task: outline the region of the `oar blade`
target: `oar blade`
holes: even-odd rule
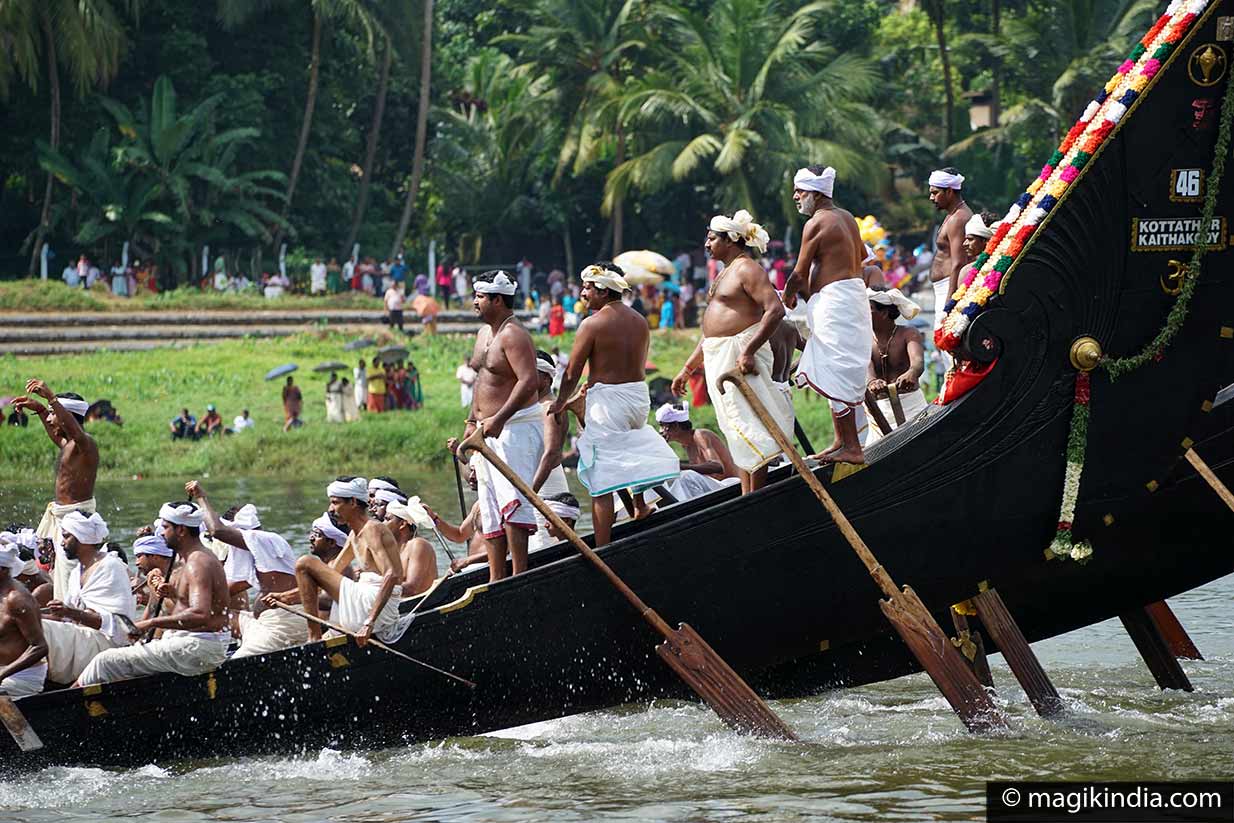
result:
[[[775,739],[798,741],[796,735],[731,667],[714,651],[692,627],[682,622],[666,641],[656,647],[656,652],[665,663],[712,708],[725,723],[739,732]]]
[[[43,743],[30,725],[24,715],[9,696],[0,693],[0,721],[23,752],[33,751],[43,748]]]

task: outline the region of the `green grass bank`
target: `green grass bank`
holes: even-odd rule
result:
[[[380,311],[383,303],[379,298],[356,292],[327,296],[289,295],[269,300],[257,292],[243,294],[204,292],[194,288],[182,288],[159,294],[149,294],[128,298],[114,296],[106,286],[96,282],[94,289],[70,288],[59,280],[44,281],[36,278],[0,282],[0,311],[37,313],[42,312],[120,312],[169,310],[192,311],[229,310],[283,310],[362,309]]]

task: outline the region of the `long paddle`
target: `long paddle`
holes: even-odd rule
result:
[[[467,513],[464,497],[460,466],[458,458],[452,454],[452,460],[456,482],[456,486],[460,511],[460,518],[466,519]]]
[[[412,663],[423,667],[459,682],[471,688],[477,688],[475,683],[450,672],[427,663],[404,653],[375,638],[369,638],[367,643]],[[279,608],[301,617],[332,629],[355,640],[355,634],[323,618],[312,616],[301,610],[275,600],[274,605]]]
[[[901,401],[899,397],[898,389],[893,382],[888,382],[886,386],[889,400],[897,427],[904,425],[906,419]]]
[[[879,601],[880,608],[970,731],[986,731],[1005,728],[1005,722],[981,684],[911,587],[898,588],[817,478],[794,448],[739,371],[735,369],[719,376],[718,385],[722,395],[730,382],[737,387],[766,429],[773,437],[827,511],[887,599]]]
[[[5,692],[0,692],[0,722],[10,734],[23,753],[42,749],[44,745],[14,701]]]
[[[460,451],[477,451],[549,520],[587,560],[591,562],[665,641],[655,647],[662,660],[731,727],[738,731],[773,738],[796,741],[796,735],[739,676],[688,624],[682,623],[675,631],[650,607],[644,603],[598,555],[485,443],[482,427],[477,426],[476,430],[460,444]]]
[[[171,577],[177,558],[177,554],[173,551],[164,580],[165,582],[170,583]],[[161,609],[165,598],[159,596],[158,601],[153,608],[151,619],[156,618],[160,615]],[[141,642],[144,644],[150,642],[154,637],[157,630],[154,628],[150,628]]]

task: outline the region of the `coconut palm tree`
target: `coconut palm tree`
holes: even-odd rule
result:
[[[400,253],[404,239],[410,225],[413,207],[418,194],[423,172],[427,133],[427,122],[431,98],[432,35],[433,29],[434,0],[423,0],[423,13],[420,76],[416,129],[411,175],[408,185],[408,192],[389,256],[394,257]]]

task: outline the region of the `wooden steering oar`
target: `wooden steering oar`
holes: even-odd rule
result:
[[[461,476],[461,471],[458,457],[454,455],[451,456],[456,482],[457,495],[460,508],[460,518],[466,519],[467,513],[464,497],[463,486]]]
[[[23,752],[35,751],[41,749],[44,745],[14,701],[6,692],[0,692],[0,722],[6,729]]]
[[[472,688],[477,688],[475,683],[450,672],[408,655],[371,636],[366,642],[384,651],[435,672]],[[323,618],[312,616],[301,610],[275,600],[274,605],[279,608],[301,617],[332,629],[355,640],[355,634]]]
[[[981,732],[1006,728],[1006,724],[986,691],[911,587],[898,588],[817,478],[794,448],[739,371],[735,369],[720,376],[717,382],[722,395],[729,383],[735,385],[834,521],[887,599],[879,601],[880,607],[922,667],[929,675],[970,731]]]
[[[899,397],[898,389],[893,382],[888,382],[886,386],[888,394],[889,401],[897,427],[904,425],[906,419],[901,401]]]
[[[459,445],[461,451],[477,451],[525,497],[531,502],[618,591],[665,641],[655,647],[659,657],[731,727],[740,732],[793,741],[798,739],[793,732],[713,649],[687,624],[681,623],[675,631],[625,583],[529,486],[485,442],[482,427],[478,426],[476,430]]]
[[[175,566],[177,555],[173,550],[166,574],[163,576],[164,582],[170,584],[172,572]],[[163,603],[166,598],[158,595],[158,602],[154,606],[150,618],[153,619],[159,617]],[[150,628],[140,643],[148,643],[152,641],[158,629]]]
[[[864,397],[864,404],[871,419],[877,427],[883,436],[890,434],[892,428],[882,410],[878,405],[873,393],[867,390]]]

